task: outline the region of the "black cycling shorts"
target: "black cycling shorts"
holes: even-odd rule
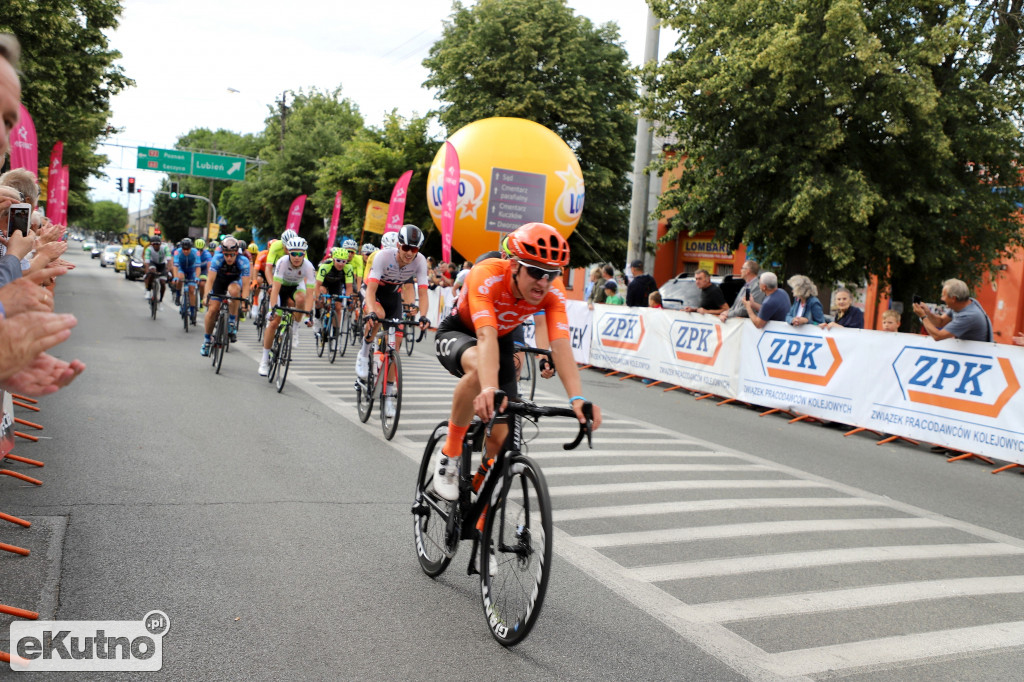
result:
[[[297,285],[285,285],[283,283],[279,290],[279,300],[278,305],[285,307],[293,307],[289,305],[289,301],[292,301],[292,305],[294,305],[294,297],[297,289]]]
[[[322,285],[330,295],[343,295],[345,292],[345,281],[340,279],[336,280],[328,280],[326,279],[318,284]]]
[[[461,363],[462,354],[469,348],[477,345],[478,340],[473,331],[467,328],[457,315],[449,315],[440,322],[435,335],[435,353],[443,367],[453,375],[460,378],[464,375]],[[515,362],[515,346],[511,333],[498,337],[499,361],[498,383],[500,388],[510,398],[518,398],[518,387]]]
[[[218,296],[227,296],[228,288],[232,283],[237,283],[241,288],[241,279],[230,279],[226,277],[219,277],[214,281],[214,285],[210,293],[211,295]]]
[[[403,311],[401,291],[399,288],[384,287],[378,286],[376,293],[376,300],[382,306],[386,318],[395,319],[403,319]]]

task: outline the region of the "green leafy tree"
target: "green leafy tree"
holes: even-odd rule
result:
[[[583,215],[571,240],[573,263],[581,264],[599,259],[619,262],[625,258],[628,230],[629,181],[634,145],[636,88],[615,23],[595,27],[589,19],[575,15],[564,0],[481,0],[470,8],[456,2],[441,39],[432,47],[424,64],[431,72],[424,86],[436,88],[441,120],[450,133],[474,121],[493,116],[518,117],[534,121],[554,131],[577,154],[585,182],[586,199]],[[581,235],[596,251],[582,245]]]
[[[17,35],[22,47],[22,100],[33,118],[38,136],[41,168],[47,168],[50,150],[58,140],[64,141],[63,164],[70,167],[69,220],[78,222],[88,218],[91,209],[86,195],[89,176],[102,177],[107,158],[96,153],[97,143],[115,130],[109,127],[110,99],[122,90],[134,84],[114,62],[121,57],[119,52],[109,49],[107,34],[117,26],[122,7],[118,0],[4,0],[0,14],[0,31]]]
[[[342,153],[345,145],[364,125],[355,103],[341,96],[341,89],[327,92],[315,89],[296,93],[285,118],[284,135],[281,135],[281,119],[275,115],[268,117],[266,128],[258,138],[261,145],[258,156],[268,162],[242,182],[226,188],[221,195],[222,206],[218,205],[232,224],[255,228],[263,240],[284,230],[291,202],[300,194],[314,195],[321,160]],[[330,217],[330,207],[325,214],[308,200],[299,231],[315,251],[322,250],[326,235],[323,218]]]
[[[128,212],[126,208],[117,202],[105,200],[91,203],[89,214],[78,223],[89,231],[111,233],[116,234],[124,231],[128,220]]]
[[[340,154],[322,159],[317,180],[317,191],[311,198],[318,214],[328,216],[332,214],[336,192],[340,189],[343,193],[342,213],[339,220],[338,235],[347,234],[357,239],[361,235],[368,200],[388,202],[394,185],[405,170],[413,170],[405,212],[405,222],[421,226],[429,232],[433,226],[425,199],[427,174],[439,144],[428,136],[429,119],[424,117],[407,120],[393,112],[386,117],[383,128],[364,128],[348,141]]]
[[[173,243],[189,235],[189,226],[206,226],[205,219],[197,224],[194,217],[199,204],[205,206],[205,202],[201,202],[190,198],[172,198],[166,193],[159,193],[154,196],[153,207],[153,220],[161,227],[163,237]],[[164,180],[161,184],[161,191],[168,192],[170,188],[170,181]],[[185,190],[179,186],[179,190]]]
[[[920,0],[792,0],[650,0],[658,17],[681,33],[676,50],[644,76],[650,88],[645,110],[672,142],[660,164],[663,172],[679,171],[681,177],[661,199],[659,208],[679,211],[666,238],[713,229],[722,242],[749,244],[764,262],[778,262],[787,274],[803,273],[821,281],[860,280],[872,273],[890,281],[898,301],[912,291],[936,295],[942,280],[956,275],[974,283],[1002,252],[1021,243],[1021,223],[1013,215],[1018,207],[1022,148],[1021,0],[984,2]]]

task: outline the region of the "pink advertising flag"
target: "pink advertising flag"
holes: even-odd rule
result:
[[[385,233],[399,231],[403,223],[409,182],[413,174],[413,170],[408,170],[400,177],[393,190],[389,206],[385,229]]]
[[[20,104],[20,121],[12,130],[10,136],[10,156],[12,169],[25,168],[38,177],[38,149],[36,132],[32,118],[25,106]]]
[[[67,226],[69,183],[69,166],[61,166],[59,173],[59,184],[58,189],[59,195],[58,199],[59,215],[59,220],[50,218],[60,225]]]
[[[336,195],[327,242],[327,248],[329,249],[333,247],[337,232],[340,217],[340,213],[342,202],[342,192],[340,189],[336,194]]]
[[[289,212],[286,226],[286,230],[290,229],[298,233],[307,195],[299,195],[292,203]]]
[[[58,200],[57,189],[59,182],[59,174],[62,162],[63,141],[59,141],[54,144],[51,154],[49,166],[47,198],[47,211],[50,218],[56,222],[54,213],[52,212],[55,207]]]
[[[445,142],[445,170],[443,183],[441,232],[442,236],[442,262],[451,263],[451,248],[461,180],[461,171],[458,155],[454,147],[450,142]]]

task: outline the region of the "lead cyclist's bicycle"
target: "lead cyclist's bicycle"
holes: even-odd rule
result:
[[[486,439],[494,424],[494,418],[487,424],[475,418],[464,439],[459,478],[460,499],[451,502],[439,497],[433,490],[432,482],[436,462],[447,435],[447,420],[435,427],[427,443],[419,469],[413,505],[415,547],[422,570],[433,578],[445,571],[455,554],[461,540],[471,539],[473,543],[467,574],[480,574],[483,609],[492,636],[503,646],[514,646],[528,635],[541,610],[550,574],[552,551],[552,508],[545,479],[538,465],[523,454],[523,419],[535,422],[541,417],[555,416],[577,418],[572,408],[540,406],[532,402],[510,401],[504,414],[510,421],[508,436],[488,470],[482,466],[483,480],[475,493],[471,465],[472,452],[484,452]],[[563,446],[566,450],[575,449],[585,437],[591,447],[593,405],[585,402],[583,409],[586,420],[574,441]],[[505,394],[498,390],[495,394],[495,418]],[[482,535],[476,530],[476,522],[485,513]],[[480,571],[475,570],[478,551]]]

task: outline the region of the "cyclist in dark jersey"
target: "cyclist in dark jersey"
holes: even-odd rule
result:
[[[205,356],[209,355],[212,338],[212,332],[223,301],[217,300],[210,301],[210,296],[248,297],[250,282],[250,264],[247,257],[240,253],[239,245],[233,237],[228,237],[222,242],[221,250],[216,253],[211,260],[206,299],[207,312],[205,316],[205,339],[200,353]],[[232,342],[237,341],[237,318],[239,306],[239,301],[230,301],[229,334]]]

